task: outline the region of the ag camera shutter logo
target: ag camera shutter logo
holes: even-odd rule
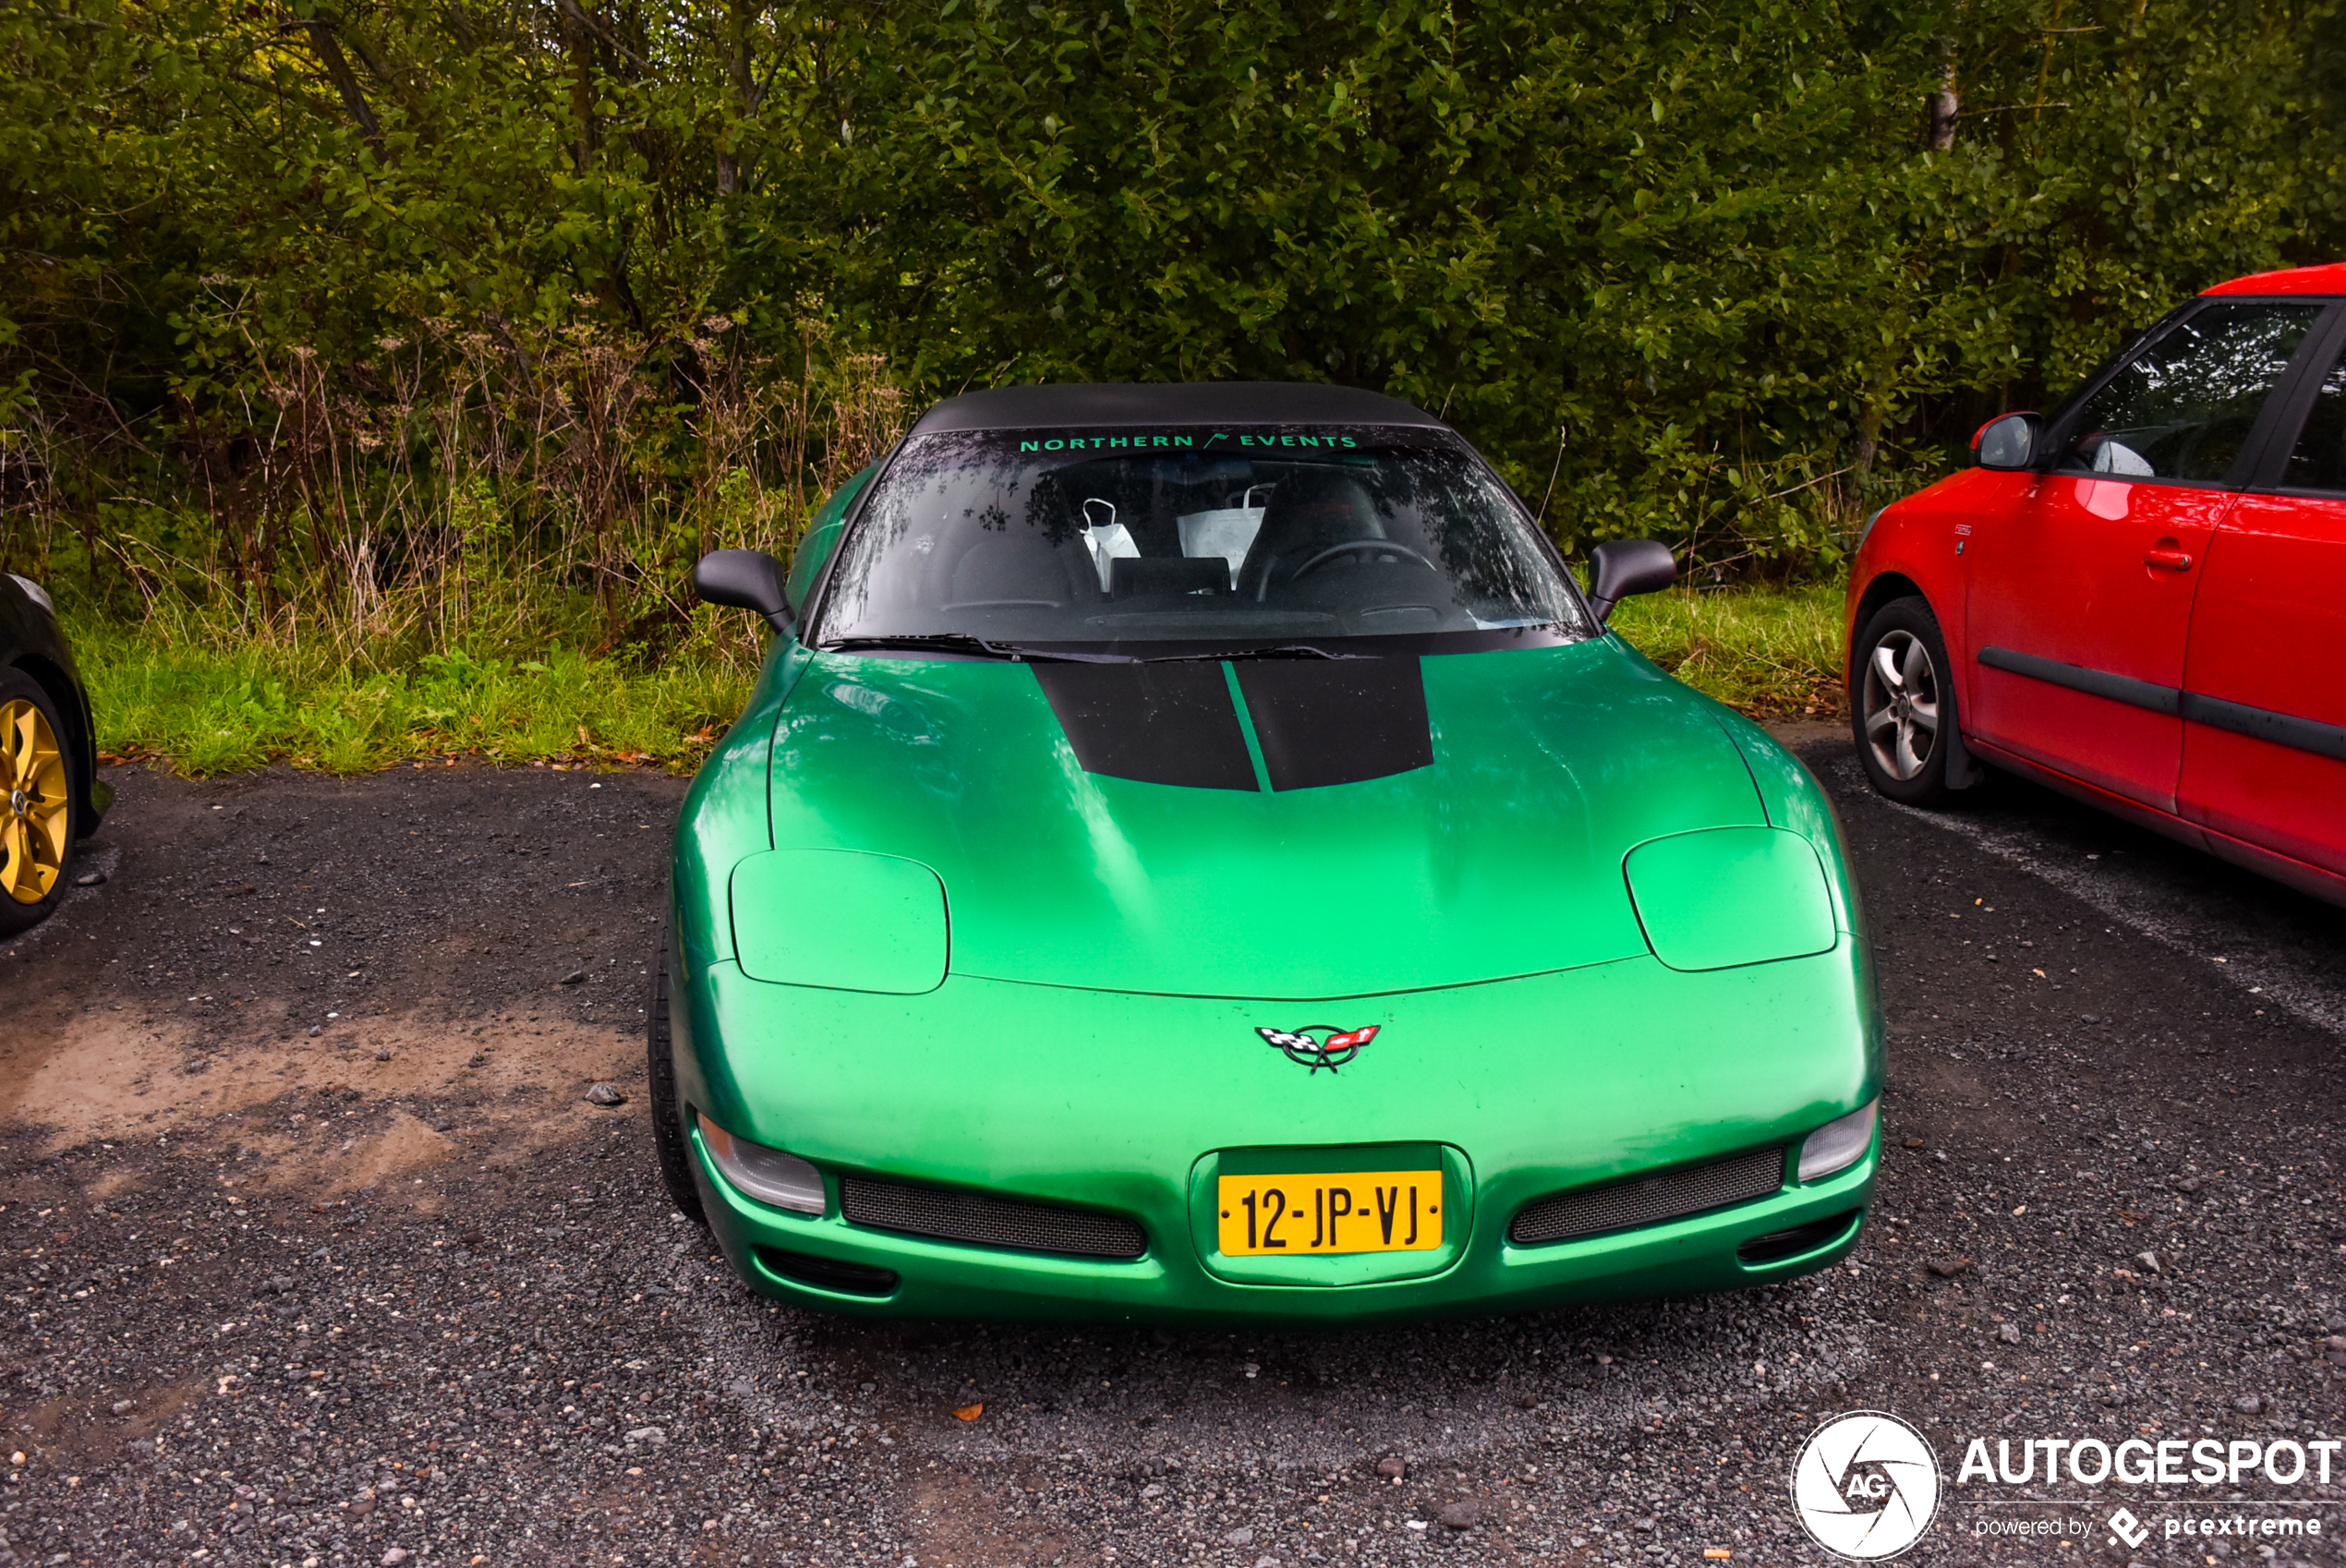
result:
[[[1882,1561],[1901,1555],[1929,1529],[1941,1501],[1941,1477],[1933,1451],[1918,1429],[1894,1416],[1860,1410],[1831,1418],[1811,1432],[1796,1461],[1792,1489],[1795,1510],[1810,1538],[1831,1553],[1854,1561]]]

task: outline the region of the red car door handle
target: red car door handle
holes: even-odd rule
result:
[[[2145,554],[2144,562],[2148,567],[2177,572],[2188,571],[2195,561],[2192,555],[2179,549],[2168,548],[2154,548]]]

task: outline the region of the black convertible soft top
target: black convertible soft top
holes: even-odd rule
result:
[[[1314,383],[1277,382],[1225,382],[1221,383],[1058,383],[996,388],[949,398],[931,407],[913,426],[910,434],[1050,428],[1105,428],[1159,425],[1380,425],[1446,429],[1442,421],[1404,402],[1361,389]]]

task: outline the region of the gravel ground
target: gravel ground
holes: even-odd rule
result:
[[[1786,1499],[1793,1455],[1825,1415],[1863,1406],[1898,1413],[1930,1437],[1951,1484],[1917,1562],[2344,1561],[2346,1461],[2327,1486],[2010,1487],[1953,1479],[1969,1440],[2074,1437],[2321,1441],[2345,1422],[2346,1285],[2335,998],[2346,995],[2346,916],[2009,782],[1948,825],[1867,795],[1832,735],[1795,735],[1844,810],[1873,921],[1894,1045],[1882,1190],[1868,1245],[1827,1275],[1747,1295],[1319,1335],[889,1322],[800,1315],[748,1295],[659,1196],[644,1130],[638,1009],[675,781],[541,770],[408,769],[346,782],[273,772],[201,785],[117,768],[118,811],[91,862],[109,877],[0,956],[0,1242],[8,1254],[0,1333],[0,1562],[1054,1564],[1702,1561],[1820,1562]],[[2145,1519],[2320,1517],[2319,1540],[2153,1536],[2129,1553],[2102,1523],[2121,1502]],[[2070,1540],[1977,1535],[1983,1519],[2079,1519]]]

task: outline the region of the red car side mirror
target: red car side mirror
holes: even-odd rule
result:
[[[1991,470],[2011,471],[2027,469],[2034,464],[2043,431],[2043,420],[2035,412],[2019,412],[2003,415],[1983,426],[1973,437],[1972,449],[1980,466]]]

